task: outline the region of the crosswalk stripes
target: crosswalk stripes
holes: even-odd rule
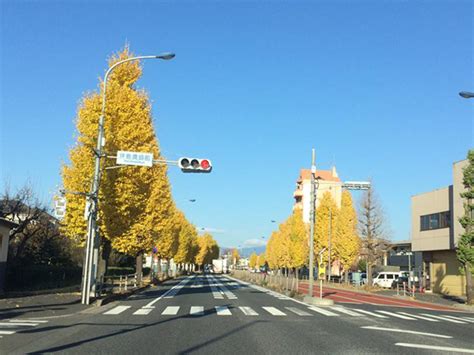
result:
[[[130,308],[132,307],[130,306],[118,306],[104,313],[104,315],[116,315],[121,313],[125,311]]]
[[[232,315],[231,311],[225,306],[215,306],[216,314],[219,316],[223,316]]]
[[[178,312],[180,308],[179,306],[169,306],[160,314],[165,315],[176,315]]]
[[[333,312],[329,311],[325,309],[314,306],[310,306],[309,309],[318,313],[322,314],[326,316],[339,316],[339,315]]]
[[[439,320],[434,319],[418,315],[406,313],[407,312],[397,312],[397,313],[411,317],[428,321],[433,322],[439,322]]]
[[[395,313],[387,311],[379,310],[376,311],[376,312],[392,316],[398,318],[404,319],[407,320],[415,320],[415,318],[414,318],[400,314]]]
[[[30,327],[35,327],[43,324],[49,322],[46,320],[22,319],[2,319],[0,323],[0,338],[3,338],[4,335],[11,335],[22,331],[26,329],[32,329]]]
[[[286,307],[284,308],[300,316],[311,316],[313,315],[307,312],[302,310],[295,307]]]
[[[259,314],[250,307],[242,306],[240,306],[239,309],[247,316],[258,316]]]
[[[348,315],[358,317],[362,316],[363,315],[352,311],[347,308],[341,307],[332,307],[331,309]]]
[[[147,315],[154,309],[150,308],[143,308],[139,309],[135,312],[134,311],[133,315]]]
[[[376,312],[371,312],[366,310],[360,309],[352,309],[355,311],[368,315],[378,318],[384,318],[386,319],[390,317],[383,315],[375,313]]]
[[[448,318],[441,316],[434,315],[428,314],[423,313],[422,315],[424,316],[431,317],[437,319],[444,320],[453,323],[463,324],[467,324],[467,322],[466,321],[462,321]]]
[[[456,317],[448,315],[444,315],[444,317],[446,317],[458,320],[466,321],[470,323],[474,323],[474,318],[469,319],[469,317]]]
[[[190,315],[197,316],[202,316],[204,313],[204,307],[200,306],[192,306],[190,310]]]
[[[283,312],[274,307],[261,307],[269,313],[275,316],[285,316],[287,315]]]
[[[412,313],[400,311],[375,310],[371,311],[363,309],[342,306],[338,305],[329,307],[321,307],[304,305],[306,307],[285,307],[263,306],[256,307],[240,306],[234,308],[227,305],[216,305],[206,311],[204,306],[167,306],[161,312],[161,316],[181,316],[188,314],[191,316],[215,315],[220,316],[236,316],[240,314],[244,316],[261,316],[284,317],[293,316],[305,317],[314,316],[316,313],[323,316],[332,317],[346,316],[353,317],[360,317],[386,319],[400,319],[414,321],[441,322],[441,321],[459,324],[467,324],[474,323],[474,318],[457,315],[456,316],[445,314]],[[9,335],[15,332],[10,326],[18,326],[29,327],[39,325],[33,321],[28,321],[7,322],[0,321],[0,335]],[[107,315],[120,315],[132,307],[120,305],[113,308],[102,314]],[[147,308],[144,307],[134,310],[132,314],[136,316],[146,316],[153,312],[155,308]],[[264,311],[262,314],[259,310]]]

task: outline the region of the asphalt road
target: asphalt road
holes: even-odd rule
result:
[[[441,353],[474,352],[474,314],[468,313],[366,304],[338,304],[334,306],[316,308],[273,292],[220,275],[198,275],[178,279],[123,300],[98,308],[93,308],[67,316],[52,318],[34,318],[24,314],[20,317],[2,320],[0,324],[0,353],[72,353],[143,354],[147,353],[174,354],[198,353],[203,354],[305,354],[316,353],[320,354]]]

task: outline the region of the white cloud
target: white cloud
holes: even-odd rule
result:
[[[266,244],[265,240],[259,239],[249,239],[244,242],[245,247],[246,246],[249,247],[253,247],[264,246]]]

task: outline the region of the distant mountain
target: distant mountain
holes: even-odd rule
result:
[[[258,246],[254,247],[250,247],[242,248],[238,249],[239,253],[240,256],[246,258],[250,257],[250,255],[254,252],[258,255],[264,252],[265,252],[266,246]],[[231,253],[234,248],[230,248],[224,247],[220,249],[220,252],[221,256],[224,255]]]
[[[264,252],[265,252],[266,246],[257,246],[259,247],[255,247],[241,248],[239,251],[240,256],[243,257],[248,258],[254,252],[258,255]]]

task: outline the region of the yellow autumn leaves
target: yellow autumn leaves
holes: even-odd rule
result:
[[[314,241],[315,256],[325,247],[324,259],[327,263],[328,258],[329,240],[331,240],[331,259],[338,262],[343,270],[348,270],[357,258],[360,247],[360,240],[357,234],[357,219],[353,204],[351,194],[347,191],[342,192],[341,207],[339,208],[328,192],[324,194],[316,211],[316,219]],[[309,226],[303,222],[302,209],[295,209],[292,215],[279,226],[279,230],[272,233],[267,245],[265,255],[269,267],[273,269],[288,268],[293,268],[297,269],[308,265],[309,251]]]
[[[102,159],[102,175],[99,193],[99,220],[100,234],[117,251],[131,255],[138,255],[157,247],[159,257],[165,259],[175,258],[175,263],[192,263],[201,252],[201,240],[206,240],[205,251],[210,238],[214,243],[213,249],[203,259],[208,260],[210,254],[215,255],[217,245],[211,236],[198,237],[195,227],[189,223],[182,212],[178,210],[172,198],[166,165],[155,165],[149,167],[126,166],[116,169],[105,169],[116,164],[113,159]],[[162,159],[152,119],[151,108],[147,94],[142,90],[137,90],[134,85],[143,73],[139,61],[131,61],[117,66],[110,77],[107,86],[107,101],[105,119],[105,135],[106,141],[104,149],[107,155],[115,156],[118,150],[153,153],[154,159]],[[101,92],[85,95],[79,105],[76,122],[77,132],[77,144],[71,148],[69,155],[70,163],[63,166],[62,174],[64,190],[79,192],[89,192],[92,179],[95,143],[97,138],[98,119],[101,113]],[[86,232],[86,222],[84,218],[85,198],[79,195],[67,194],[67,209],[63,224],[65,234],[79,243],[83,243]],[[127,48],[109,60],[109,66],[132,56]]]

